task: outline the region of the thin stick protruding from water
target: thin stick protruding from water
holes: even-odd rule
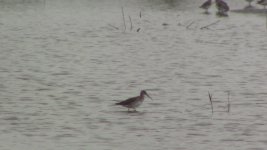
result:
[[[119,30],[119,28],[110,24],[107,25],[117,30]]]
[[[141,19],[142,15],[141,11],[140,10],[139,16]]]
[[[129,15],[130,26],[131,24],[130,28],[131,32],[133,28],[131,17]]]
[[[195,22],[193,21],[188,25],[187,24],[186,29],[190,29],[188,28]]]
[[[228,105],[227,103],[228,109],[228,114],[230,111],[230,104],[231,106],[230,101],[230,91],[228,91]]]
[[[217,20],[217,21],[202,27],[199,29],[208,29],[208,27],[209,27],[216,24],[220,22],[220,20]]]
[[[212,99],[212,95],[208,92],[210,103],[211,105],[212,115],[214,111],[213,110],[213,104]]]
[[[122,14],[124,26],[124,33],[126,30],[126,26],[125,19],[124,10],[122,6],[121,8]]]

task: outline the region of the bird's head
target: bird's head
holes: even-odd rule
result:
[[[153,100],[148,94],[145,90],[142,90],[140,94],[142,96],[146,95],[148,97],[152,100]]]

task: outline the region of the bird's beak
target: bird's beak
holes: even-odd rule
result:
[[[153,99],[146,93],[147,98],[148,96],[152,101]]]

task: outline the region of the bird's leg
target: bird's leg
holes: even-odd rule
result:
[[[128,112],[130,112],[130,108],[128,108]]]

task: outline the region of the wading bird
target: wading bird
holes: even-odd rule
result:
[[[116,103],[115,105],[120,105],[128,108],[128,111],[130,111],[130,109],[134,109],[135,112],[136,110],[136,108],[140,106],[143,102],[145,98],[145,96],[149,97],[152,101],[152,99],[147,93],[145,90],[142,90],[140,93],[140,95],[135,97],[129,98],[121,102]]]
[[[208,10],[210,7],[212,3],[212,0],[208,0],[204,2],[199,8],[200,8],[204,9],[206,14],[210,13],[208,11]]]
[[[215,3],[216,1],[216,6],[218,10],[217,15],[222,16],[228,16],[227,12],[228,12],[230,8],[229,7],[227,3],[222,0],[216,0]]]

